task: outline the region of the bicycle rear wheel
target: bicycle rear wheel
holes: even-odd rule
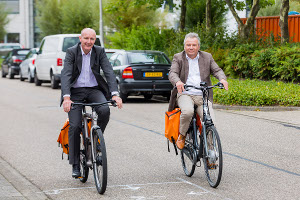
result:
[[[107,159],[105,143],[103,135],[101,130],[99,129],[94,129],[93,134],[93,138],[92,143],[93,141],[93,166],[94,178],[96,187],[99,194],[104,194],[105,191],[107,186]]]
[[[193,146],[194,142],[192,131],[191,131],[187,133],[185,142],[185,146],[181,151],[181,157],[182,165],[184,172],[187,175],[185,176],[191,177],[194,173],[196,164],[195,160],[196,156],[196,153]]]
[[[82,183],[85,183],[87,181],[89,173],[89,168],[86,164],[87,159],[86,158],[86,147],[85,149],[86,141],[85,143],[84,138],[82,134],[80,134],[80,169],[81,175],[79,179]]]
[[[221,144],[218,132],[214,126],[209,126],[206,131],[207,143],[208,150],[207,148],[208,155],[206,155],[205,146],[206,145],[202,145],[204,146],[203,155],[204,153],[203,159],[204,167],[207,179],[211,187],[216,188],[219,184],[221,180],[222,175],[223,161]]]

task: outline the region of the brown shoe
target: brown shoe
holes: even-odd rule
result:
[[[183,149],[185,144],[185,136],[184,136],[181,134],[180,134],[177,140],[176,144],[179,149]]]

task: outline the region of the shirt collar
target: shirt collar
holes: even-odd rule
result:
[[[85,54],[83,50],[81,44],[80,46],[82,55],[91,55],[92,50],[92,48],[88,54]]]
[[[199,52],[198,52],[196,57],[194,59],[190,58],[186,53],[186,58],[189,60],[193,60],[197,59],[198,61],[199,57]]]

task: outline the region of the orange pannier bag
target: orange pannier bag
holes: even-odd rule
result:
[[[177,140],[179,135],[180,119],[181,112],[180,108],[175,108],[174,110],[169,112],[165,112],[165,136],[168,140],[168,151],[170,152],[169,146],[169,142],[170,140],[172,144],[173,143],[175,150],[177,156],[177,153],[178,155],[176,146],[175,144]],[[201,121],[199,116],[197,113],[196,122],[197,126],[198,124],[198,129],[201,135],[202,127]]]
[[[180,117],[181,112],[180,108],[175,108],[173,111],[169,112],[165,112],[165,136],[170,142],[175,143],[177,140],[179,135]]]
[[[59,148],[60,146],[63,150],[62,155],[62,160],[63,158],[63,153],[67,154],[68,156],[69,154],[69,148],[68,133],[70,125],[69,124],[69,119],[67,118],[63,126],[63,127],[60,132],[58,139],[57,140]],[[90,136],[91,122],[91,121],[88,122],[88,128],[89,134]],[[68,158],[69,160],[69,155]]]

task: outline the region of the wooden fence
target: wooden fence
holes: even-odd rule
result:
[[[256,17],[255,20],[255,24],[256,34],[262,38],[271,36],[272,33],[275,38],[276,38],[280,39],[281,33],[281,31],[279,25],[279,16],[269,16],[265,17]],[[300,42],[300,15],[289,15],[288,20],[290,42]],[[241,19],[245,25],[247,18],[241,18]]]

